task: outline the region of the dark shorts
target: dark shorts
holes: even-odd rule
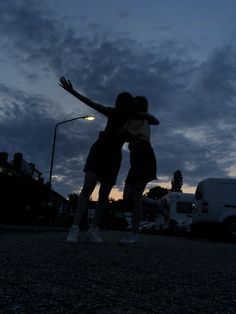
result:
[[[147,183],[155,179],[156,179],[157,168],[157,164],[155,155],[152,147],[150,143],[151,142],[144,141],[142,142],[134,145],[130,147],[130,169],[127,176],[126,181],[127,182],[131,183],[137,180],[141,180],[146,182]]]
[[[120,167],[122,158],[122,154],[121,150],[123,144],[119,143],[115,143],[115,141],[111,141],[103,140],[98,139],[92,146],[89,152],[84,169],[84,172],[92,172],[96,174],[99,182],[108,182],[114,185],[116,184],[116,181]]]

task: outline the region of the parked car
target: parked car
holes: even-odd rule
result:
[[[203,233],[208,234],[214,237],[219,236],[231,241],[236,241],[236,179],[222,178],[208,178],[199,182],[196,190],[195,197],[192,220],[192,225],[191,227],[193,235]]]
[[[139,226],[139,232],[153,234],[156,232],[156,226],[155,222],[143,221],[142,220]]]

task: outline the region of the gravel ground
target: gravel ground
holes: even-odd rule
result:
[[[88,243],[86,239],[86,233],[82,231],[80,241],[76,244],[65,244],[66,231],[62,231],[35,229],[10,229],[2,227],[0,231],[0,313],[32,313],[54,314],[59,313],[89,313],[93,314],[114,313],[128,314],[161,313],[236,313],[236,245],[230,243],[214,242],[206,240],[192,240],[188,238],[141,234],[139,244],[128,246],[120,246],[117,242],[124,233],[115,231],[106,231],[102,233],[105,243],[97,245]]]

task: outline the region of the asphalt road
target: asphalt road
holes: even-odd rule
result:
[[[77,244],[65,244],[66,231],[36,230],[19,230],[0,228],[0,313],[42,313],[46,314],[67,313],[84,313],[99,314],[108,313],[137,314],[142,313],[236,313],[236,244],[216,242],[205,240],[192,240],[188,238],[141,234],[139,244],[130,246],[120,246],[117,242],[124,232],[108,231],[103,232],[104,243],[98,245],[87,243],[85,231],[81,233],[81,241]]]

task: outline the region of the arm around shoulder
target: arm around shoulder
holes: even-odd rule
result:
[[[155,116],[147,112],[146,112],[141,111],[137,113],[137,116],[141,118],[147,119],[149,124],[154,125],[158,125],[160,122]]]

